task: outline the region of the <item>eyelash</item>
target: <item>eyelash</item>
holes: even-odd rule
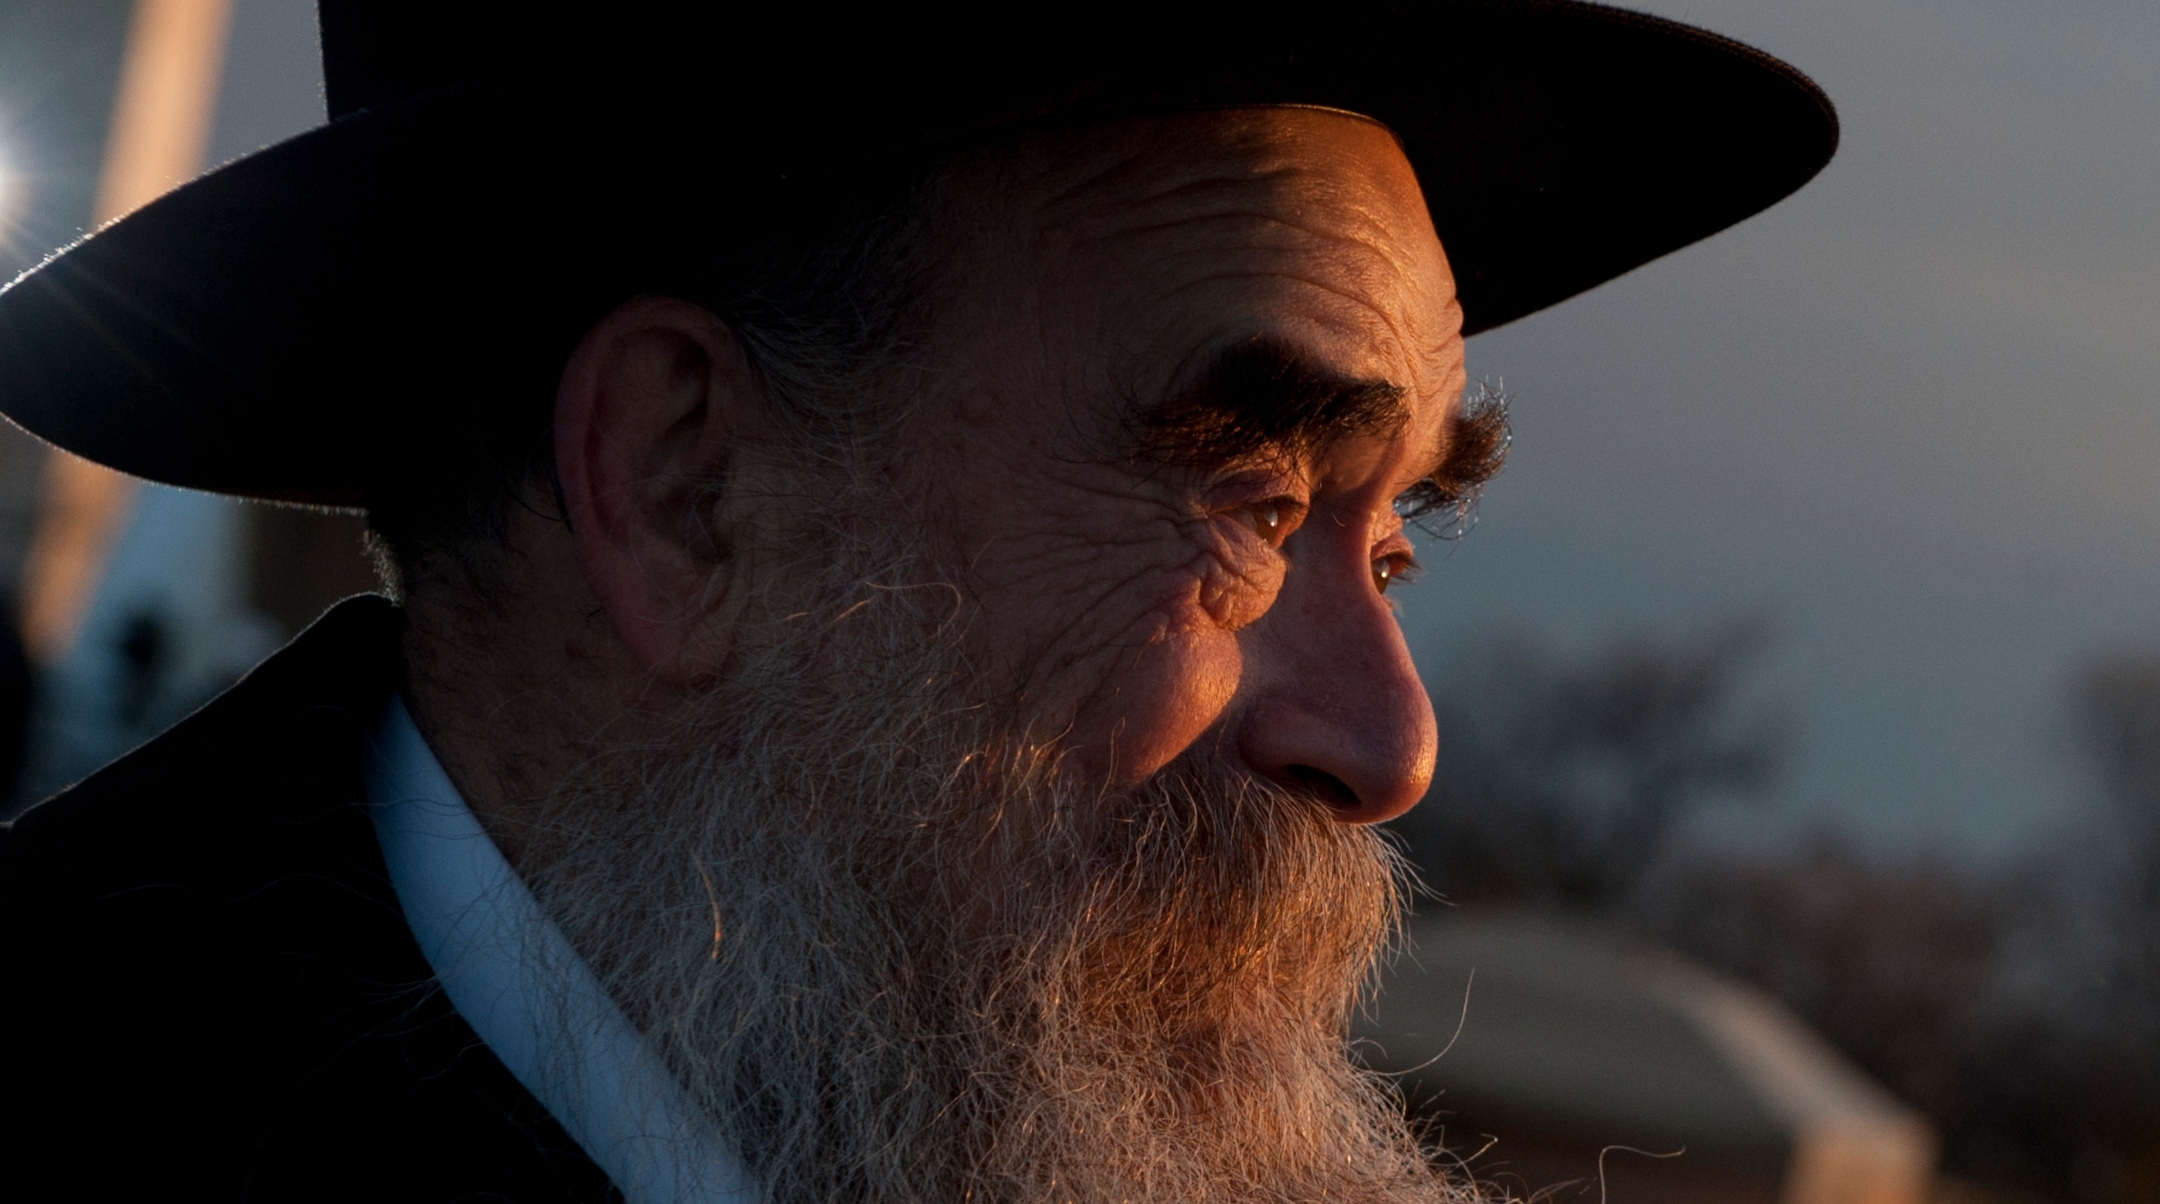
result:
[[[1394,584],[1410,585],[1422,576],[1424,570],[1411,553],[1404,551],[1398,551],[1376,558],[1373,563],[1373,579],[1377,591],[1384,594]]]
[[[1295,529],[1306,508],[1305,504],[1293,498],[1284,496],[1264,500],[1242,508],[1245,516],[1258,536],[1271,547],[1279,549],[1290,532]]]
[[[1242,510],[1258,536],[1271,547],[1279,548],[1305,508],[1304,504],[1290,497],[1277,497],[1249,505]],[[1397,551],[1375,558],[1373,562],[1373,581],[1377,592],[1384,593],[1393,585],[1414,583],[1424,572],[1413,554],[1407,551]]]

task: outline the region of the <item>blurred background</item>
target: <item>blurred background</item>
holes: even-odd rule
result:
[[[1363,1036],[1449,1146],[1483,1175],[1558,1199],[2160,1201],[2160,413],[2160,8],[2140,0],[1630,0],[1762,47],[1811,73],[1840,106],[1845,143],[1823,176],[1770,213],[1568,304],[1471,342],[1471,373],[1514,397],[1515,450],[1467,538],[1433,545],[1400,613],[1443,720],[1434,794],[1396,826],[1430,891]],[[18,808],[75,780],[200,704],[337,598],[373,585],[356,519],[126,483],[0,427],[0,587],[22,639],[0,643],[0,794]],[[323,121],[312,4],[295,0],[0,0],[0,270],[9,275],[180,180]]]

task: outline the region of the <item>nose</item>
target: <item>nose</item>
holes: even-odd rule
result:
[[[1434,713],[1392,611],[1362,579],[1362,587],[1282,597],[1266,617],[1247,630],[1254,638],[1246,657],[1245,698],[1236,718],[1238,754],[1251,770],[1274,782],[1325,801],[1344,823],[1378,823],[1407,811],[1427,792],[1433,772],[1437,740]]]

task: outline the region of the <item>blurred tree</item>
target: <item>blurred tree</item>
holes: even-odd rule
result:
[[[2064,943],[2056,952],[2065,976],[2085,979],[2086,991],[2067,995],[2073,1009],[2067,1016],[2046,1017],[2076,1040],[2085,1072],[2074,1088],[2085,1105],[2077,1118],[2089,1134],[2108,1145],[2105,1154],[2086,1158],[2106,1168],[2100,1179],[2143,1183],[2144,1199],[2160,1199],[2160,650],[2114,650],[2088,659],[2071,678],[2070,711],[2077,743],[2109,806],[2097,840],[2081,851],[2082,869],[2097,880],[2084,899],[2072,893],[2068,906],[2073,923],[2082,909],[2086,941]],[[2086,951],[2078,964],[2065,955],[2097,943],[2098,959]],[[2080,975],[2097,959],[2099,973]]]
[[[2160,652],[2122,652],[2092,658],[2073,678],[2073,713],[2079,742],[2116,812],[2115,818],[2129,854],[2133,898],[2127,901],[2147,916],[2160,917]]]
[[[1878,861],[1863,856],[1842,840],[1818,835],[1796,856],[1786,852],[1677,859],[1662,867],[1630,903],[1631,924],[1697,960],[1771,991],[1880,1081],[1929,1114],[1946,1133],[1954,1166],[1967,1170],[1960,1136],[1991,1103],[1973,1099],[1968,1065],[1985,1040],[1983,1014],[2006,915],[2025,898],[2013,885],[1937,862]]]
[[[2058,874],[2062,919],[2056,923],[2049,968],[2074,989],[2057,991],[2054,1005],[2064,1023],[2082,1031],[2146,1108],[2160,1117],[2160,651],[2117,650],[2090,657],[2071,677],[2068,707],[2076,746],[2107,804],[2098,825],[2068,857]]]
[[[2079,755],[2108,802],[2090,829],[2066,828],[2059,847],[2036,849],[2010,865],[1960,870],[1938,862],[1870,860],[1834,839],[1817,839],[1798,856],[1693,856],[1670,860],[1630,898],[1629,921],[1691,956],[1772,990],[1865,1068],[1930,1114],[1943,1132],[1945,1168],[1978,1181],[2022,1185],[2046,1198],[2129,1204],[2160,1202],[2160,653],[2119,650],[2090,658],[2071,675],[2066,711]]]
[[[1775,711],[1744,705],[1740,687],[1769,642],[1768,624],[1748,619],[1672,642],[1622,637],[1582,661],[1563,661],[1520,639],[1504,641],[1472,659],[1437,699],[1442,745],[1433,791],[1396,825],[1431,885],[1451,900],[1507,895],[1603,908],[1625,899],[1686,815],[1711,801],[1757,794],[1775,778],[1788,727]]]
[[[2160,651],[2118,650],[2091,657],[2071,674],[2066,711],[2078,756],[2107,801],[2088,831],[2066,824],[2057,841],[2001,866],[1959,868],[1938,860],[1870,858],[1832,837],[1751,853],[1672,840],[1680,821],[1709,802],[1758,794],[1774,777],[1787,730],[1774,711],[1748,705],[1742,688],[1768,640],[1762,623],[1735,623],[1677,641],[1615,640],[1589,656],[1568,660],[1521,640],[1501,642],[1463,661],[1436,692],[1443,748],[1432,794],[1397,824],[1429,882],[1452,901],[1508,898],[1587,905],[1696,959],[1772,991],[1879,1080],[1929,1113],[1944,1134],[1944,1168],[1969,1180],[2030,1191],[2034,1200],[2160,1204]]]

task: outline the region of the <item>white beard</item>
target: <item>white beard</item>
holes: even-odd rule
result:
[[[1472,1200],[1475,1192],[1435,1169],[1387,1085],[1353,1065],[1344,1042],[1349,1013],[1399,919],[1401,867],[1380,835],[1333,821],[1322,805],[1225,769],[1198,750],[1131,793],[1103,798],[1061,776],[1054,747],[1003,732],[995,707],[970,703],[946,588],[894,589],[864,582],[904,580],[905,559],[891,554],[836,565],[811,596],[738,647],[729,673],[683,712],[665,740],[601,756],[551,800],[521,868],[551,914],[776,1201],[1018,1202]]]

